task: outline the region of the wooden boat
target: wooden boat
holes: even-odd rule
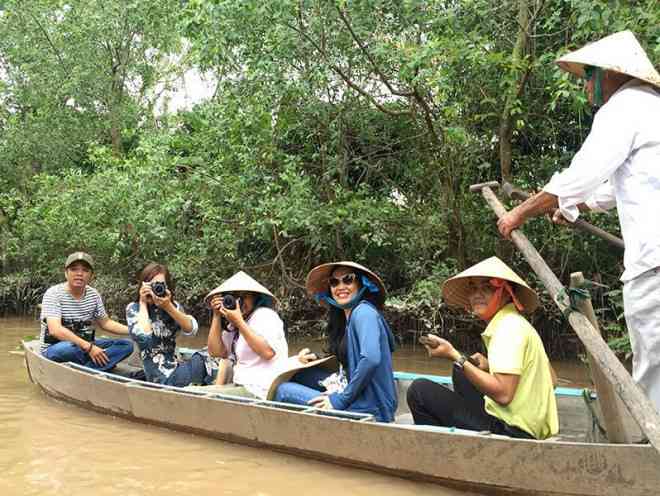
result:
[[[401,401],[396,424],[377,423],[370,415],[316,410],[312,408],[243,398],[147,383],[130,379],[118,373],[103,373],[73,364],[54,363],[41,356],[38,341],[23,342],[27,370],[30,377],[46,394],[93,410],[134,420],[248,445],[264,447],[292,454],[465,489],[498,494],[571,495],[617,496],[658,494],[660,490],[660,456],[648,445],[624,445],[585,442],[585,436],[591,427],[591,419],[579,390],[558,390],[561,424],[559,437],[544,441],[525,440],[458,429],[418,426],[403,423],[408,415],[405,399],[405,390],[415,374],[396,373]],[[434,380],[443,381],[448,379],[433,376]]]

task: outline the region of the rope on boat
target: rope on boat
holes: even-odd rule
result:
[[[590,299],[590,293],[587,287],[591,286],[591,281],[585,280],[582,287],[562,288],[559,292],[558,299],[562,299],[568,304],[563,312],[564,317],[568,319],[569,314],[574,311],[580,312],[579,307],[579,302]],[[591,419],[591,429],[587,435],[588,440],[592,442],[598,442],[607,438],[607,431],[602,425],[596,412],[594,404],[595,400],[591,390],[585,388],[582,392],[582,396],[585,403]],[[591,368],[591,363],[588,367]],[[593,371],[591,375],[593,378]]]
[[[595,410],[595,397],[590,389],[584,388],[582,391],[582,396],[590,416],[591,420],[591,430],[588,432],[586,440],[592,442],[601,442],[607,439],[607,432],[600,422],[599,417]]]
[[[590,299],[590,293],[588,289],[580,288],[571,288],[567,289],[562,287],[557,296],[557,300],[562,300],[567,304],[562,313],[567,320],[570,313],[574,311],[579,312],[578,305],[578,301]]]

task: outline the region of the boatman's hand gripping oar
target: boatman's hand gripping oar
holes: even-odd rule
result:
[[[625,249],[624,243],[622,239],[602,229],[587,222],[583,219],[579,218],[572,222],[567,221],[563,216],[560,209],[556,208],[550,215],[553,223],[572,228],[577,229],[600,238],[604,240],[613,246],[621,250]],[[501,189],[507,197],[524,201],[528,200],[532,195],[515,187],[510,183],[504,182]],[[511,219],[517,228],[519,222],[525,219]],[[500,220],[497,225],[503,224],[505,225],[509,222]],[[485,183],[483,185],[498,184],[497,183]],[[475,188],[482,185],[474,185]],[[509,211],[509,217],[512,211]]]

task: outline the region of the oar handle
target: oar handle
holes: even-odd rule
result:
[[[572,223],[567,223],[570,227],[578,229],[593,235],[599,237],[614,246],[622,250],[625,249],[624,241],[620,238],[582,219],[578,219]],[[530,198],[530,194],[520,189],[514,187],[511,183],[505,182],[502,187],[502,189],[508,197],[523,200]]]

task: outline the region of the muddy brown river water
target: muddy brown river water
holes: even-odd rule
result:
[[[309,496],[337,494],[355,495],[402,496],[410,495],[461,496],[472,494],[438,486],[305,459],[141,424],[93,412],[46,397],[27,377],[19,347],[21,339],[37,334],[37,322],[27,318],[1,318],[0,323],[0,496],[27,495],[99,495],[141,496],[146,495],[252,495],[256,496],[297,495]],[[444,374],[449,372],[449,364],[427,358],[422,347],[400,349],[395,355],[395,369],[413,372]],[[556,368],[565,385],[585,383],[585,370],[580,364],[558,364]],[[206,341],[203,335],[191,340],[180,340],[182,346],[198,346]],[[292,343],[291,352],[297,351],[303,344]]]

